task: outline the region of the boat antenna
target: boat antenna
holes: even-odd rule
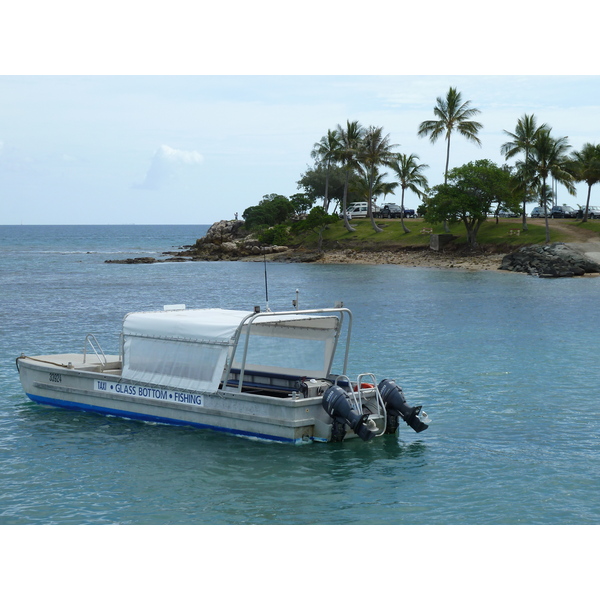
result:
[[[268,291],[267,267],[266,254],[263,254],[264,260],[264,270],[265,284],[266,306],[266,312],[270,312],[269,306]]]

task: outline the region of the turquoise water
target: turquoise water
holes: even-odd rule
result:
[[[410,405],[422,404],[434,422],[420,435],[402,425],[399,438],[378,438],[366,444],[356,439],[340,444],[311,444],[298,447],[236,438],[212,432],[143,423],[39,406],[29,401],[21,389],[14,362],[17,355],[80,351],[86,332],[95,333],[106,352],[116,352],[122,318],[128,311],[161,308],[164,304],[245,309],[266,304],[263,263],[174,263],[147,265],[105,265],[106,258],[154,255],[194,242],[207,226],[0,226],[0,283],[2,291],[0,306],[0,524],[435,524],[439,525],[518,524],[600,524],[600,404],[599,339],[595,313],[600,290],[600,278],[545,280],[513,274],[362,265],[269,264],[267,272],[270,309],[289,309],[298,288],[301,308],[331,306],[339,299],[354,312],[350,374],[366,371],[401,382]]]

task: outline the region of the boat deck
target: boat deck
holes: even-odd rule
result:
[[[32,356],[27,356],[21,359],[53,366],[74,370],[120,375],[122,371],[122,362],[118,355],[106,355],[106,363],[93,356],[71,353],[66,354],[42,355]]]

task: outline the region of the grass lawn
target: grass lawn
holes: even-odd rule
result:
[[[379,219],[375,221],[384,230],[377,234],[373,229],[369,219],[355,219],[350,222],[355,232],[348,232],[341,221],[328,227],[323,236],[323,249],[354,247],[358,249],[376,249],[429,247],[430,233],[441,234],[445,233],[443,224],[433,225],[426,223],[420,218],[403,220],[410,233],[405,233],[399,219]],[[521,219],[499,219],[498,225],[493,217],[482,224],[476,238],[481,250],[508,252],[519,247],[546,243],[545,223],[543,219],[527,219],[528,230],[523,232]],[[575,241],[578,236],[578,229],[584,229],[595,233],[600,237],[600,220],[582,223],[578,220],[550,220],[551,231],[550,236],[551,242],[564,242]],[[462,223],[450,225],[450,233],[458,237],[453,243],[454,247],[466,247],[466,230]],[[302,245],[310,247],[317,245],[317,234],[311,234],[302,240]],[[553,229],[553,225],[560,226],[560,229]]]

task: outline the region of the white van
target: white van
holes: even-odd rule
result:
[[[362,218],[367,217],[368,213],[368,202],[356,202],[348,205],[346,213],[347,211],[348,218]],[[375,206],[373,206],[373,210],[376,210]]]

